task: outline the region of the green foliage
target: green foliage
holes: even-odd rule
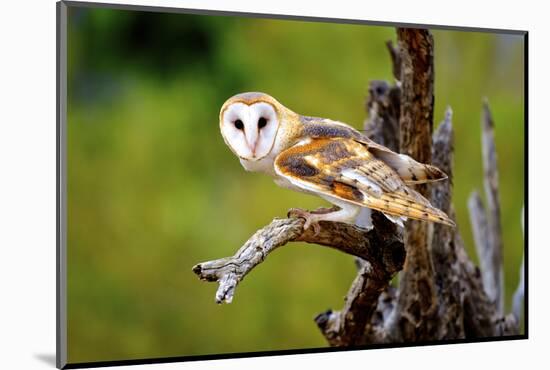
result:
[[[360,128],[365,117],[364,103],[370,79],[391,79],[390,62],[384,42],[395,37],[393,28],[291,21],[71,8],[69,19],[68,178],[68,322],[69,361],[74,362],[316,347],[327,345],[311,319],[327,307],[338,308],[355,274],[353,258],[326,248],[297,244],[282,248],[240,285],[234,303],[220,307],[214,304],[215,285],[197,281],[190,268],[198,262],[232,254],[256,229],[293,207],[315,208],[325,203],[318,199],[279,188],[265,176],[245,172],[222,140],[218,127],[219,108],[227,98],[238,92],[263,90],[297,112],[341,120]],[[523,165],[523,45],[520,37],[449,31],[434,31],[436,46],[436,118],[440,120],[447,105],[453,107],[456,136],[454,200],[459,226],[467,245],[473,246],[466,203],[470,191],[482,187],[482,176],[479,122],[483,95],[489,98],[496,123],[505,250],[507,303],[516,284],[523,243],[519,220],[524,188]]]

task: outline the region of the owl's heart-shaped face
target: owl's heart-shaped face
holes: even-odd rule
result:
[[[237,101],[223,106],[220,119],[220,127],[223,138],[232,151],[241,158],[251,161],[256,161],[262,159],[270,153],[273,147],[279,125],[279,117],[274,107],[271,103],[261,101],[250,104]]]

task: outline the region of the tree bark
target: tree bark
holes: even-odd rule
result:
[[[434,73],[433,56],[433,38],[429,30],[397,28],[397,33],[400,50],[401,68],[401,104],[399,125],[400,141],[400,152],[408,155],[422,163],[431,163],[431,151],[434,97],[433,92]],[[404,238],[407,257],[405,267],[400,279],[398,299],[389,326],[388,333],[393,341],[406,341],[427,340],[432,336],[431,324],[436,313],[437,299],[435,292],[433,268],[429,252],[428,223],[410,219],[406,224]],[[423,195],[429,197],[426,184],[416,186],[416,190]]]
[[[499,313],[503,312],[504,305],[503,262],[502,251],[503,247],[502,240],[502,234],[500,216],[500,204],[498,186],[498,178],[497,157],[494,136],[494,122],[486,99],[483,104],[482,125],[482,147],[484,170],[484,184],[488,210],[487,249],[482,251],[482,261],[484,285],[489,298],[495,302]]]

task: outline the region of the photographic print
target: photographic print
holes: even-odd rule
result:
[[[59,163],[58,367],[69,367],[372,348],[526,338],[525,298],[526,132],[526,32],[445,27],[239,13],[64,2],[58,3],[59,71]]]

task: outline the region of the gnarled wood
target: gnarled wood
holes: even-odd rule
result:
[[[401,79],[401,67],[402,63],[401,58],[401,54],[399,48],[395,46],[391,40],[390,40],[386,42],[386,46],[390,54],[391,59],[392,63],[392,72],[395,79],[395,80],[400,81]]]
[[[484,256],[483,277],[484,285],[488,295],[496,303],[499,314],[503,312],[504,298],[503,258],[502,253],[503,248],[500,211],[500,204],[498,186],[498,175],[496,147],[494,137],[494,122],[486,99],[483,104],[482,125],[482,149],[484,169],[484,185],[487,202],[488,218],[487,250],[483,252]]]
[[[395,152],[399,152],[399,121],[400,109],[401,89],[395,85],[391,85],[384,81],[375,80],[370,82],[369,89],[369,97],[365,106],[370,117],[365,121],[364,128],[367,135],[376,142],[387,147]]]
[[[438,301],[436,320],[437,322],[436,329],[434,334],[436,339],[449,339],[464,338],[464,320],[462,306],[462,286],[459,276],[459,268],[455,251],[455,228],[451,228],[438,224],[434,224],[431,245],[431,256],[434,268],[434,278]],[[454,218],[454,211],[451,204],[452,196],[454,139],[452,121],[452,111],[449,106],[446,111],[444,120],[433,135],[432,154],[432,163],[448,175],[447,181],[440,181],[432,184],[432,205],[446,212],[450,217]]]
[[[472,231],[477,254],[482,270],[490,269],[492,265],[491,261],[492,257],[490,251],[488,236],[488,223],[485,208],[481,199],[481,197],[477,191],[472,191],[468,200],[468,206]],[[488,280],[484,285],[488,286],[489,285],[493,286],[493,280],[490,274],[484,273],[484,281]]]
[[[387,287],[393,275],[401,269],[404,263],[405,251],[401,240],[397,235],[396,226],[390,222],[380,212],[373,212],[373,230],[377,230],[376,237],[372,237],[370,243],[380,256],[360,257],[364,260],[354,281],[345,299],[345,304],[342,310],[336,313],[330,310],[317,316],[315,320],[331,346],[352,346],[366,343],[365,328],[371,321],[377,306],[379,296]],[[385,271],[378,271],[382,265]],[[383,263],[376,263],[377,259]]]
[[[270,224],[259,230],[240,248],[234,256],[197,264],[193,268],[193,272],[198,275],[201,280],[219,282],[216,298],[217,303],[231,303],[236,287],[252,269],[265,260],[270,253],[277,248],[293,241],[300,241],[322,245],[337,249],[345,253],[362,258],[370,264],[371,268],[368,275],[372,281],[389,281],[394,274],[401,269],[405,258],[405,251],[402,242],[393,230],[380,227],[368,231],[349,224],[321,221],[319,233],[315,234],[311,228],[303,230],[304,220],[300,218],[274,219]]]

